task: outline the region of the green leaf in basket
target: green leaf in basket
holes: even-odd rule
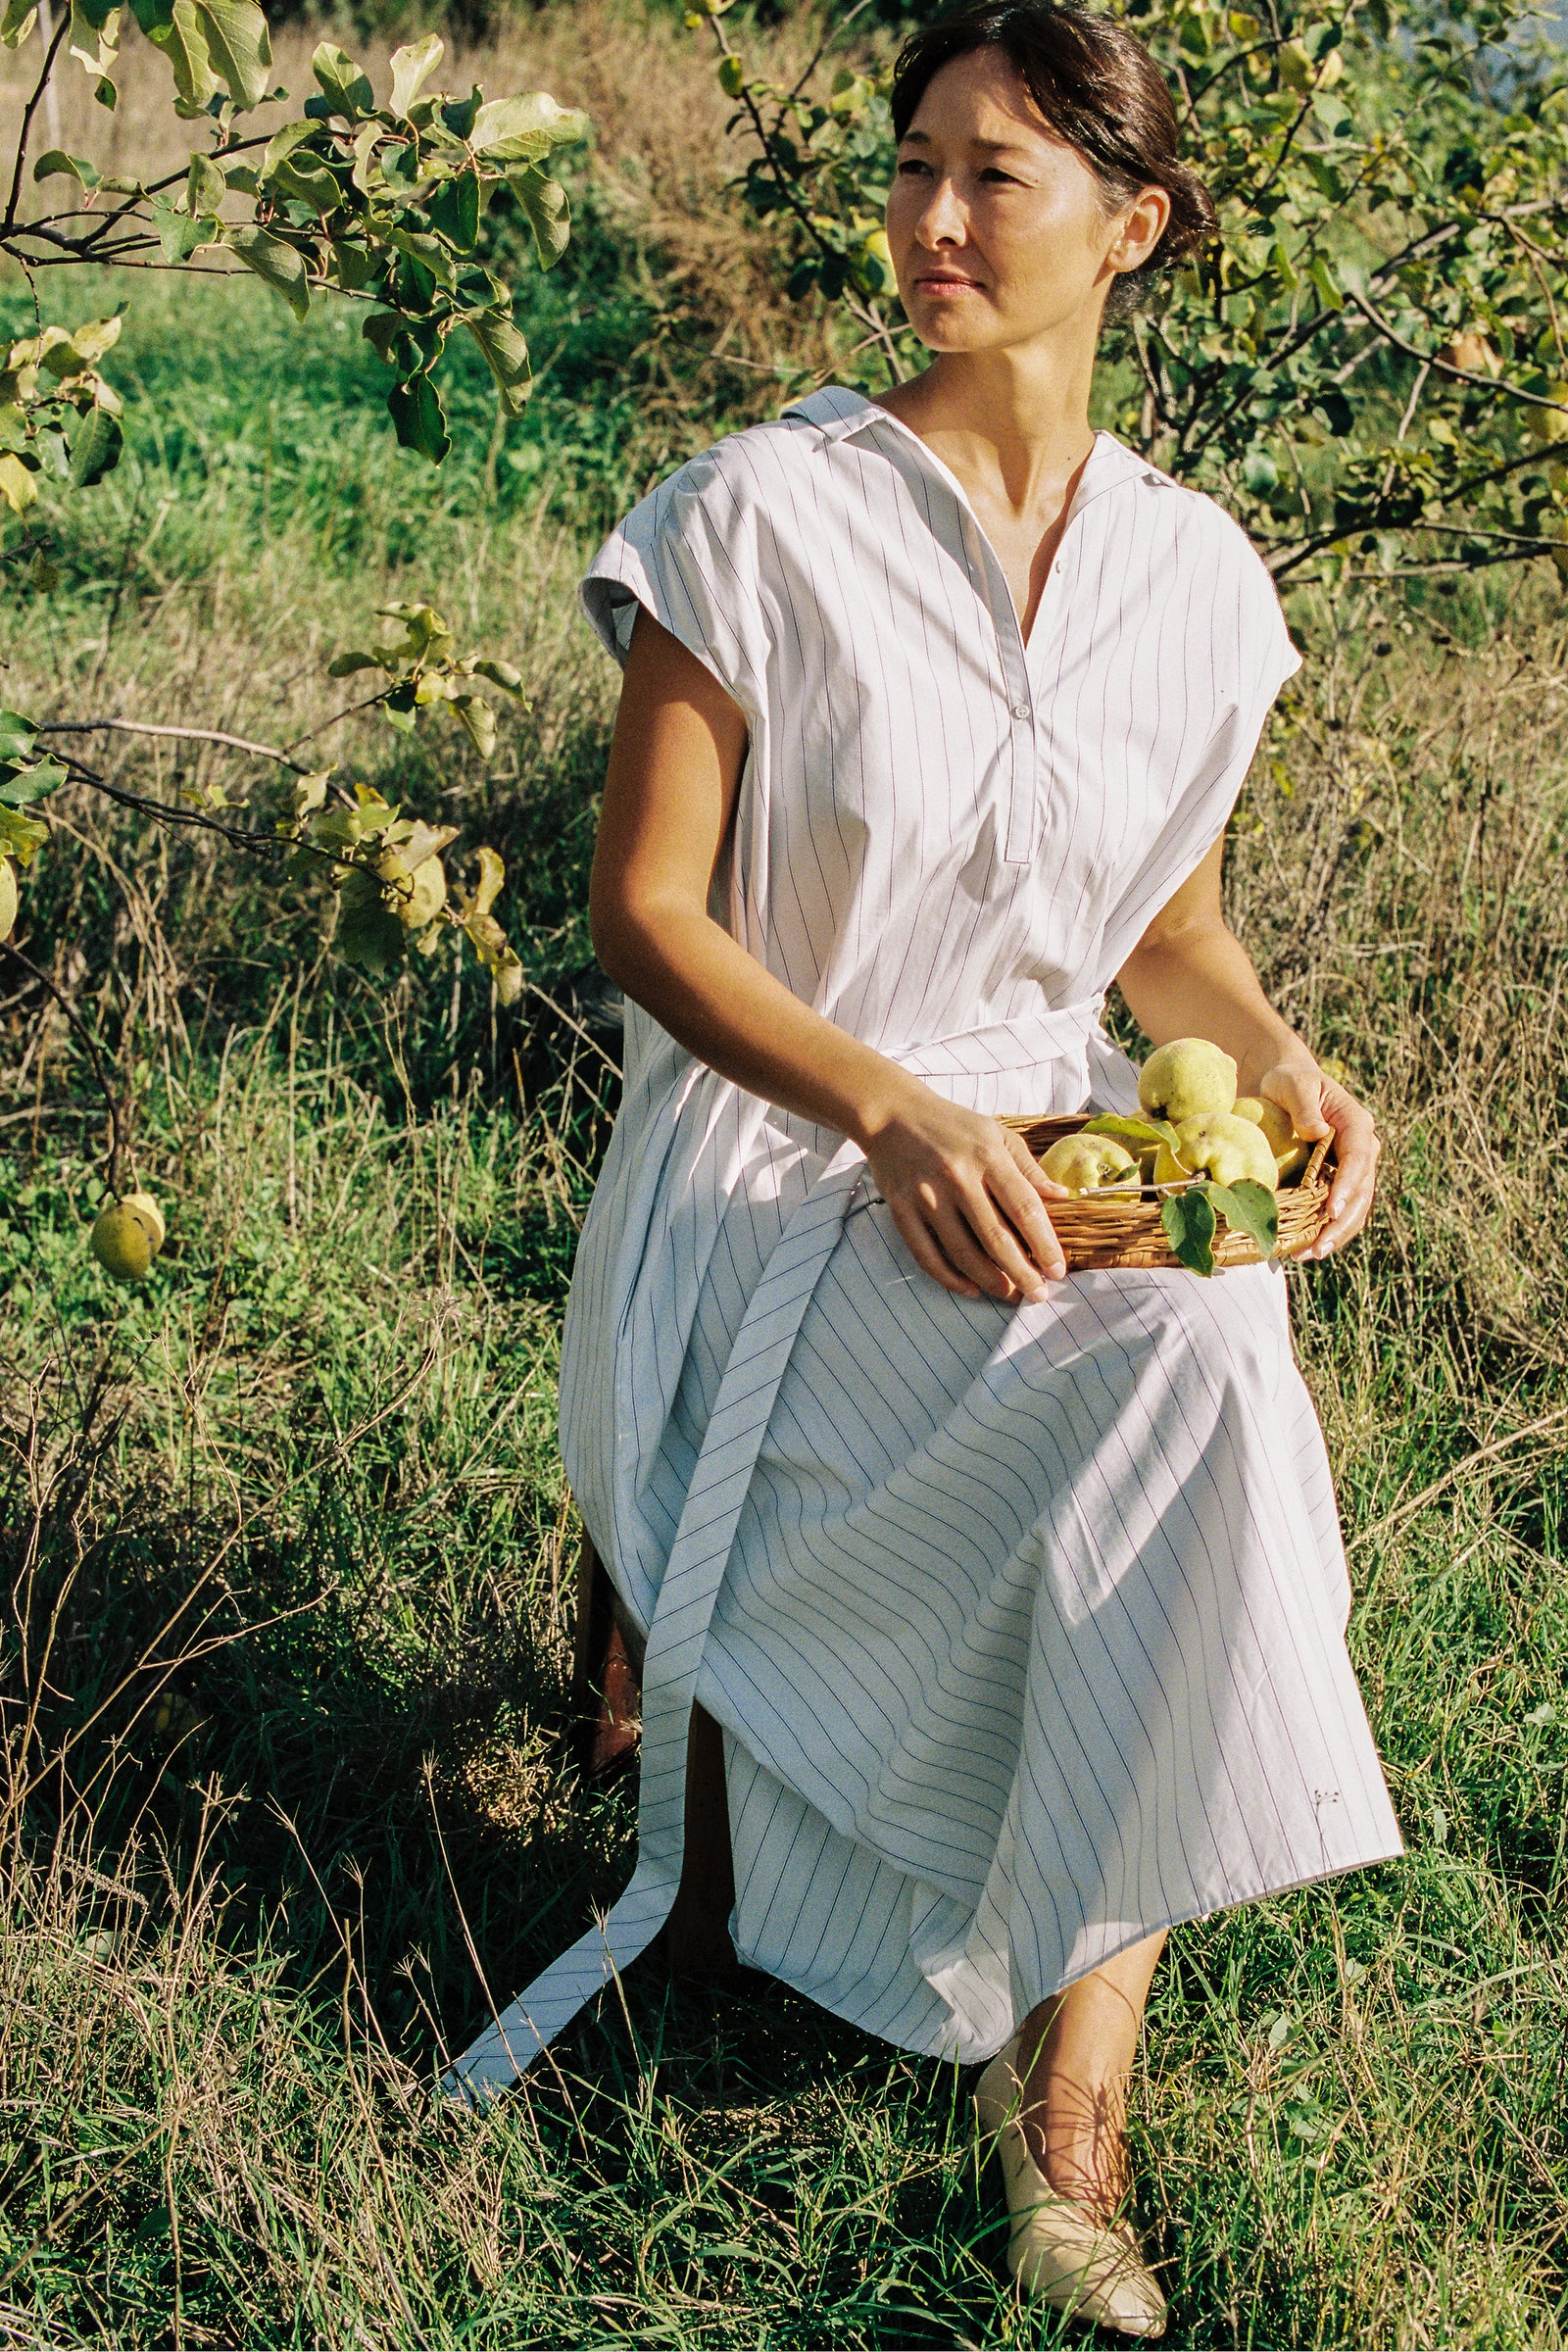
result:
[[[1211,1182],[1205,1189],[1210,1201],[1231,1229],[1249,1236],[1264,1260],[1272,1257],[1278,1245],[1279,1217],[1277,1199],[1268,1189],[1253,1180],[1243,1179],[1230,1187]]]
[[[1177,1143],[1175,1129],[1169,1122],[1141,1116],[1103,1113],[1089,1120],[1083,1132],[1111,1137],[1138,1152],[1147,1152],[1164,1145],[1175,1151]]]
[[[1161,1209],[1161,1224],[1171,1248],[1180,1262],[1194,1272],[1206,1277],[1214,1272],[1212,1245],[1218,1221],[1206,1186],[1197,1186],[1165,1198]]]

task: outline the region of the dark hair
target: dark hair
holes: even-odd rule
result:
[[[891,96],[894,128],[902,140],[933,76],[950,62],[983,48],[996,47],[1007,58],[1053,130],[1086,159],[1112,208],[1149,186],[1162,186],[1171,200],[1170,218],[1159,243],[1140,270],[1120,274],[1107,299],[1106,317],[1123,317],[1145,300],[1157,277],[1217,232],[1216,215],[1204,181],[1178,159],[1178,122],[1164,76],[1143,42],[1120,25],[1072,0],[980,0],[913,34],[897,59]]]

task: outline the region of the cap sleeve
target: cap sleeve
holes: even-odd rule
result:
[[[749,715],[759,709],[766,648],[761,629],[754,523],[712,454],[686,465],[632,511],[602,547],[580,585],[584,612],[609,652],[624,665],[639,606],[646,610],[697,659]]]

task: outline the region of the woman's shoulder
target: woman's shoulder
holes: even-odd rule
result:
[[[781,415],[741,427],[693,456],[655,485],[626,518],[625,528],[665,529],[682,517],[705,521],[710,528],[742,527],[759,514],[776,517],[779,494],[809,470],[810,422],[799,405]]]
[[[1194,561],[1218,566],[1221,574],[1253,587],[1274,600],[1276,591],[1264,558],[1245,529],[1214,496],[1179,479],[1120,442],[1113,443],[1141,479],[1146,495],[1140,507],[1147,527],[1163,532]]]

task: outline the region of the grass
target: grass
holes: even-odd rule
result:
[[[169,1248],[144,1290],[114,1292],[83,1251],[101,1122],[71,1032],[13,971],[0,1004],[0,1525],[6,1773],[0,1802],[0,2331],[17,2344],[884,2346],[1043,2344],[1059,2331],[1003,2290],[998,2185],[975,2174],[961,2079],[870,2042],[771,1984],[724,1998],[674,1991],[644,1962],[515,2098],[476,2125],[433,2099],[439,2066],[503,2000],[616,1892],[631,1863],[631,1796],[579,1786],[563,1741],[573,1526],[553,1443],[554,1356],[572,1246],[604,1130],[612,1035],[564,1020],[588,962],[581,899],[612,681],[570,612],[573,571],[610,509],[753,389],[647,352],[621,402],[611,363],[653,303],[650,255],[676,280],[719,240],[707,94],[686,126],[612,122],[596,158],[583,272],[539,289],[535,338],[566,337],[539,403],[497,445],[485,415],[441,475],[390,447],[373,361],[321,315],[300,335],[256,288],[135,289],[124,351],[133,443],[120,475],[57,518],[64,584],[8,614],[5,698],[39,715],[116,712],[264,735],[330,717],[323,663],[390,597],[434,592],[470,641],[519,661],[532,698],[480,774],[453,736],[341,729],[332,755],[502,850],[531,994],[499,1018],[471,970],[447,964],[375,995],[321,955],[319,913],[277,881],[78,796],[29,886],[24,933],[137,1091],[140,1172],[172,1206]],[[1358,1593],[1351,1642],[1411,1852],[1404,1862],[1184,1929],[1156,1982],[1134,2119],[1143,2210],[1185,2345],[1555,2345],[1568,2333],[1563,2115],[1568,1325],[1560,1138],[1568,1113],[1563,622],[1531,586],[1496,580],[1441,606],[1297,611],[1312,661],[1269,737],[1234,830],[1231,907],[1280,1003],[1376,1103],[1390,1149],[1378,1223],[1345,1260],[1292,1279],[1298,1343],[1336,1461]],[[626,79],[627,43],[673,76],[672,39],[605,5],[531,28],[564,99]],[[270,814],[266,767],[118,738],[105,773],[160,793],[219,780]]]

